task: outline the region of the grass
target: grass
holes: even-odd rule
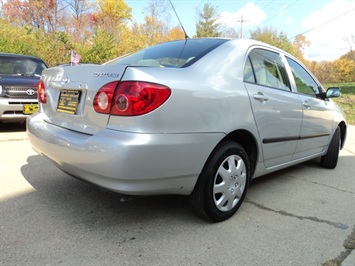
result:
[[[341,89],[341,96],[338,98],[334,98],[334,101],[341,107],[344,112],[345,113],[348,124],[353,125],[355,125],[355,82],[352,82],[348,83],[328,84],[324,84],[324,88],[335,87],[340,87]]]

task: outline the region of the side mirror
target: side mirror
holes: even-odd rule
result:
[[[341,93],[341,89],[337,87],[331,87],[327,89],[326,94],[326,98],[335,98],[340,97]]]

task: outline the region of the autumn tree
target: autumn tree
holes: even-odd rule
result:
[[[135,50],[137,50],[148,47],[147,46],[147,37],[144,33],[144,31],[142,25],[135,21],[134,21],[131,28],[131,36],[130,45],[131,47],[135,47]]]
[[[124,0],[96,0],[97,4],[93,13],[93,30],[94,32],[92,37],[89,41],[94,47],[89,48],[87,53],[88,57],[88,61],[95,62],[100,58],[99,63],[106,59],[111,59],[116,56],[120,55],[121,46],[124,46],[127,41],[126,36],[128,31],[130,30],[128,25],[132,18],[131,12],[131,8],[126,4]],[[91,56],[90,52],[96,54]],[[107,44],[105,47],[105,40]],[[101,49],[97,48],[101,47]]]
[[[94,15],[97,25],[104,27],[108,31],[113,34],[119,34],[123,28],[127,26],[128,21],[130,21],[132,17],[131,12],[131,8],[126,4],[124,0],[96,0],[97,4],[96,12],[95,10]]]
[[[219,37],[221,36],[221,32],[219,31],[220,23],[218,23],[218,18],[219,16],[217,12],[217,7],[214,6],[209,3],[206,3],[203,8],[201,12],[201,10],[197,13],[198,20],[196,24],[196,33],[195,37]]]
[[[146,36],[146,45],[149,46],[162,42],[167,32],[168,28],[166,24],[160,18],[159,7],[152,2],[151,2],[146,10],[147,14],[148,13],[145,17],[145,22],[141,26],[142,33]]]
[[[355,61],[341,58],[334,61],[333,64],[334,73],[335,77],[332,79],[337,81],[335,82],[354,82],[355,80]]]
[[[177,27],[172,28],[168,33],[166,37],[166,40],[169,41],[183,39],[185,38],[185,34],[181,27],[179,26],[175,26]]]
[[[48,32],[54,32],[60,30],[62,26],[61,22],[65,20],[65,11],[64,1],[50,0],[7,0],[3,5],[3,16],[14,24],[21,27],[25,25]]]
[[[67,5],[72,12],[72,16],[77,20],[79,21],[83,19],[84,18],[86,14],[90,13],[90,11],[92,8],[92,7],[88,0],[66,0],[64,1],[68,4]]]
[[[284,50],[285,51],[290,53],[291,54],[295,54],[294,48],[291,42],[287,37],[287,35],[283,32],[278,32],[276,28],[270,27],[266,27],[262,28],[258,27],[253,31],[251,31],[250,35],[251,39],[252,39],[264,42]]]
[[[317,62],[316,66],[314,70],[315,72],[313,73],[321,83],[328,83],[332,82],[333,78],[332,75],[334,70],[332,68],[332,62],[328,61],[320,61],[322,62]]]
[[[341,57],[341,59],[346,59],[355,61],[355,35],[350,35],[352,36],[345,37],[344,40],[349,46],[349,52],[348,52]]]
[[[67,22],[65,25],[66,30],[71,34],[73,42],[80,42],[88,40],[90,36],[94,34],[93,27],[94,22],[93,17],[93,7],[92,3],[88,0],[65,0],[69,13]]]
[[[70,57],[68,50],[71,44],[70,37],[66,32],[45,32],[29,26],[15,27],[9,22],[0,19],[0,51],[4,52],[37,56],[43,59],[49,66],[53,66],[59,63],[69,63]]]
[[[171,14],[170,12],[171,8],[167,1],[163,0],[150,0],[147,6],[144,10],[145,18],[144,23],[140,25],[140,34],[145,38],[146,42],[146,46],[148,46],[163,42],[163,41],[167,40],[167,37],[172,28],[171,23]]]
[[[185,36],[180,26],[172,26],[171,7],[166,0],[150,0],[147,5],[144,9],[144,21],[141,25],[136,22],[133,24],[132,31],[135,36],[134,43],[140,43],[142,47],[141,48],[157,44],[165,41],[169,41],[179,39],[183,39]]]
[[[293,55],[299,59],[302,62],[306,64],[307,64],[307,62],[304,58],[304,49],[310,45],[311,43],[311,42],[307,40],[305,36],[301,34],[300,34],[296,36],[292,44],[293,46],[293,50],[294,54]]]
[[[36,55],[36,51],[33,46],[33,44],[35,37],[31,28],[24,26],[18,27],[14,27],[10,22],[6,20],[0,19],[0,51],[4,52],[13,53],[27,54],[32,55]]]
[[[355,52],[354,50],[350,50],[350,51],[340,57],[340,59],[346,59],[351,60],[355,62]]]
[[[240,36],[239,32],[238,34],[237,32],[234,28],[230,27],[221,26],[221,36],[231,38],[239,38]]]
[[[328,83],[332,83],[355,82],[355,61],[342,58],[336,60],[330,61],[323,61],[317,62],[313,61],[309,63],[310,69],[320,82],[324,84]]]
[[[81,53],[85,55],[84,57],[85,63],[103,63],[117,56],[116,49],[116,40],[114,34],[107,31],[102,27],[97,27],[95,31],[94,37],[92,39],[92,44],[86,51],[82,50]]]

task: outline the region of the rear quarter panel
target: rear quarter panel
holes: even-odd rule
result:
[[[133,117],[125,117],[111,116],[108,128],[146,133],[201,133],[222,132],[227,134],[237,129],[245,129],[255,134],[257,133],[249,99],[243,83],[243,68],[245,57],[245,50],[227,43],[214,50],[208,55],[189,67],[183,68],[128,67],[122,80],[142,80],[165,85],[171,88],[172,93],[169,99],[162,106],[150,113],[143,116]]]

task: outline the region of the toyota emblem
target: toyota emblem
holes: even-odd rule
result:
[[[35,90],[33,89],[27,89],[26,92],[27,95],[31,96],[35,94]]]

